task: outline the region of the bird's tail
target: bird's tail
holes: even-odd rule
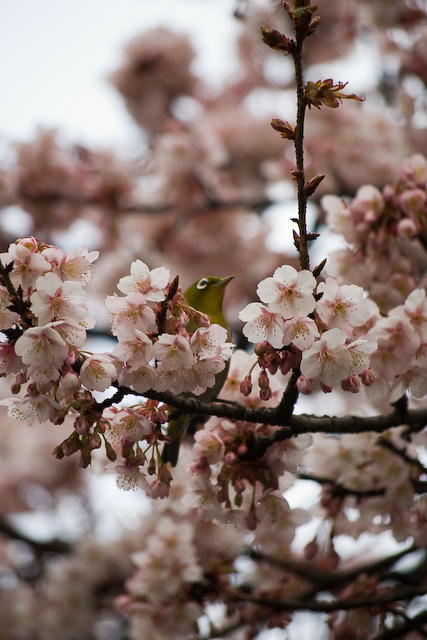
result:
[[[187,424],[189,420],[189,416],[186,414],[182,414],[176,418],[169,421],[168,430],[168,435],[170,435],[172,439],[171,443],[166,443],[163,449],[162,455],[162,459],[164,463],[170,462],[173,467],[176,466],[178,459],[181,441],[181,437],[185,430]]]

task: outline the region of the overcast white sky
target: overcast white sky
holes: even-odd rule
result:
[[[138,131],[127,114],[120,97],[105,79],[108,73],[119,65],[124,45],[135,35],[160,23],[178,31],[197,31],[196,45],[202,54],[201,65],[211,76],[216,77],[230,71],[230,32],[238,28],[238,24],[230,18],[235,0],[0,0],[0,72],[2,95],[0,106],[0,139],[5,140],[27,140],[33,135],[37,125],[59,128],[72,141],[101,146],[113,145],[128,149],[132,147]]]

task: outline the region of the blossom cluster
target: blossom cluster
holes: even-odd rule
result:
[[[341,281],[354,282],[369,290],[370,296],[379,306],[382,313],[386,313],[394,307],[403,303],[408,294],[415,289],[425,270],[424,248],[427,231],[426,223],[427,215],[427,159],[419,154],[411,157],[406,162],[397,181],[393,184],[388,184],[380,191],[377,187],[368,184],[359,188],[354,199],[348,204],[336,196],[325,196],[322,200],[322,206],[327,214],[327,221],[333,231],[342,235],[348,244],[348,248],[339,251],[332,255],[328,264],[328,272]]]
[[[239,318],[245,322],[243,333],[251,342],[258,343],[255,351],[259,357],[259,363],[264,372],[260,386],[262,398],[269,396],[269,385],[265,370],[273,374],[279,369],[283,375],[300,365],[301,374],[296,382],[301,393],[311,393],[316,382],[326,393],[339,383],[345,391],[358,392],[361,382],[367,385],[372,384],[372,375],[369,369],[370,354],[376,349],[376,341],[364,330],[372,315],[371,307],[365,298],[363,289],[355,285],[340,285],[331,277],[318,285],[312,273],[307,270],[296,271],[291,265],[285,265],[276,269],[273,276],[265,279],[258,284],[257,292],[261,302],[250,303],[239,313]],[[251,387],[250,373],[242,385],[242,392],[247,392]]]
[[[117,287],[126,296],[108,296],[106,302],[112,323],[112,333],[119,339],[113,353],[121,365],[119,384],[131,387],[140,394],[150,389],[161,392],[167,390],[177,394],[189,391],[198,396],[214,384],[216,374],[223,370],[231,354],[231,343],[227,343],[227,330],[222,326],[210,323],[210,319],[190,307],[180,292],[171,292],[169,285],[169,271],[163,266],[150,271],[145,263],[137,259],[131,266],[131,274],[122,278]],[[169,296],[163,327],[159,327],[159,322],[155,310],[160,312],[162,303]],[[200,327],[188,334],[186,327],[191,316]]]
[[[67,253],[31,238],[24,238],[10,245],[8,253],[1,254],[0,327],[6,338],[0,345],[0,374],[15,374],[12,386],[13,397],[3,400],[11,416],[32,423],[35,417],[39,422],[62,423],[70,414],[74,419],[74,432],[54,451],[58,458],[80,451],[82,467],[90,463],[92,450],[100,447],[103,440],[111,463],[116,461],[118,447],[124,460],[113,467],[123,488],[140,486],[152,495],[164,497],[171,478],[164,465],[159,463],[158,476],[150,485],[139,468],[148,462],[138,442],[145,441],[154,449],[148,474],[156,473],[157,442],[166,439],[160,427],[167,421],[166,405],[150,400],[138,403],[135,407],[116,407],[114,400],[98,403],[92,392],[103,392],[114,386],[119,388],[121,400],[126,394],[139,395],[149,390],[168,391],[178,394],[189,391],[198,396],[215,383],[215,375],[224,369],[231,354],[231,343],[227,342],[227,331],[190,306],[180,291],[177,281],[169,284],[169,271],[163,267],[151,270],[139,259],[132,264],[131,274],[120,279],[118,287],[126,296],[108,296],[106,303],[111,316],[112,330],[118,341],[112,353],[90,354],[83,350],[86,340],[86,331],[96,325],[83,301],[86,295],[83,287],[92,277],[92,264],[99,252],[88,252],[86,247]],[[190,332],[186,330],[190,317],[195,328]]]

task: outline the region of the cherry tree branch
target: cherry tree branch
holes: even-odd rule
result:
[[[324,613],[338,611],[343,611],[374,606],[391,604],[398,601],[411,599],[417,596],[427,595],[427,585],[399,585],[390,588],[381,593],[374,593],[364,598],[325,600],[318,599],[308,600],[291,599],[283,600],[276,600],[265,597],[252,596],[244,593],[235,593],[236,600],[254,603],[274,609],[282,611],[301,611],[322,612]]]
[[[270,436],[262,436],[257,441],[257,454],[262,455],[268,447],[275,443],[297,435],[309,433],[348,434],[355,434],[370,431],[381,433],[390,428],[400,426],[404,424],[416,430],[427,424],[427,408],[409,410],[404,413],[398,410],[394,410],[387,414],[371,416],[357,416],[353,415],[339,416],[319,416],[303,414],[299,415],[292,415],[284,414],[280,404],[276,407],[268,407],[250,408],[238,403],[230,403],[219,400],[211,403],[205,403],[191,397],[176,396],[169,392],[157,392],[150,390],[143,394],[148,398],[162,401],[185,413],[193,415],[208,415],[253,423],[260,423],[272,426],[283,427]]]

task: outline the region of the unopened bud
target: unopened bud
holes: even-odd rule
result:
[[[266,401],[270,400],[272,396],[272,392],[270,388],[266,389],[261,389],[260,392],[260,399],[264,401]]]
[[[269,388],[269,381],[267,373],[263,369],[259,375],[258,384],[260,388],[261,389],[265,389]]]
[[[229,452],[225,454],[224,459],[224,463],[227,465],[231,465],[236,463],[237,459],[237,458],[234,452]]]
[[[249,396],[252,390],[252,386],[251,377],[250,375],[247,375],[241,383],[240,386],[240,391],[245,397]]]
[[[148,475],[154,475],[156,472],[156,463],[154,459],[155,458],[151,458],[147,467],[147,471]]]
[[[238,508],[240,508],[243,502],[243,495],[239,493],[238,492],[235,496],[234,501],[234,505]]]
[[[350,374],[347,378],[341,381],[341,386],[343,390],[352,393],[358,393],[360,389],[360,379],[353,374]]]
[[[298,391],[304,395],[309,395],[312,393],[313,389],[313,381],[302,374],[301,374],[297,380],[296,384]]]
[[[275,131],[279,132],[282,138],[292,140],[295,138],[295,128],[292,127],[289,122],[277,118],[273,118],[270,123],[272,127]]]
[[[320,383],[320,387],[323,392],[326,393],[331,393],[333,389],[334,388],[327,385],[321,381]]]
[[[366,386],[371,386],[373,383],[375,378],[373,373],[370,369],[366,369],[364,372],[359,375],[363,385]]]
[[[289,53],[293,51],[295,47],[294,41],[286,36],[275,29],[269,29],[265,26],[261,26],[261,34],[263,42],[272,49],[282,51]]]
[[[264,340],[256,345],[254,351],[254,352],[258,357],[262,357],[265,353],[269,345],[268,341]]]
[[[106,452],[107,459],[113,462],[117,459],[117,454],[116,452],[110,443],[106,440],[104,441]]]

